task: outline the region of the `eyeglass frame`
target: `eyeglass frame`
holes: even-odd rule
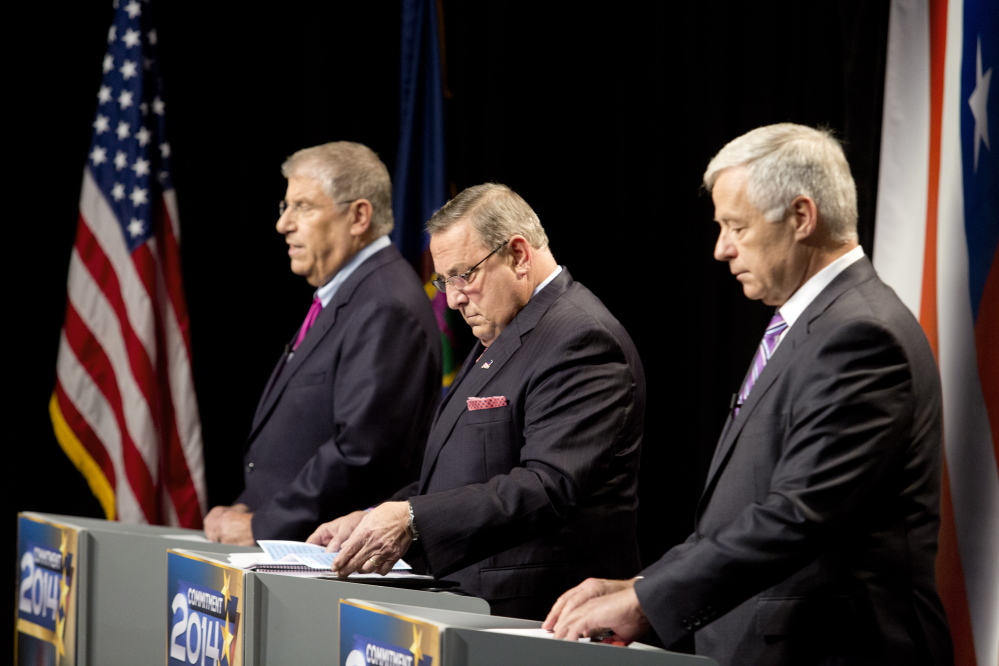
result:
[[[467,277],[487,260],[501,249],[508,244],[510,239],[501,243],[485,257],[463,273],[444,278],[439,276],[430,281],[440,293],[446,294],[447,285],[451,284],[459,291],[463,291],[468,283]],[[461,280],[464,284],[462,287],[453,282],[456,278]]]
[[[300,208],[299,202],[290,203],[286,200],[282,199],[278,204],[279,214],[279,218],[283,216],[289,209],[295,210]],[[363,197],[345,201],[333,201],[334,205],[343,205],[355,202],[363,198]],[[318,205],[309,204],[310,209],[317,209],[325,207],[326,204]]]

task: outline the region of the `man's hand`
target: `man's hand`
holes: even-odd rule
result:
[[[408,502],[386,502],[367,512],[363,516],[353,529],[350,535],[339,547],[339,553],[332,565],[332,569],[341,577],[345,577],[354,572],[387,574],[407,550],[412,540],[408,530],[409,512]],[[327,552],[332,552],[334,544],[331,540],[327,546]]]
[[[543,628],[554,631],[555,638],[572,640],[604,633],[609,630],[625,641],[630,643],[649,629],[649,623],[642,610],[634,590],[634,580],[620,581],[591,578],[565,593],[558,599],[543,624]]]
[[[249,546],[256,545],[252,532],[251,520],[253,515],[245,504],[237,504],[232,506],[215,506],[207,515],[204,522],[206,535],[209,540],[227,544]]]
[[[354,530],[368,512],[359,510],[346,515],[321,525],[307,538],[306,542],[326,547],[326,552],[337,552],[340,548],[341,544],[348,539]]]

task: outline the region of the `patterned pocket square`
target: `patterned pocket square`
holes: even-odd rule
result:
[[[486,409],[496,408],[508,405],[506,396],[495,396],[493,397],[468,397],[466,401],[468,410],[471,411]]]

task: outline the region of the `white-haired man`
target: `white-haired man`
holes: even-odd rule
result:
[[[361,144],[341,141],[299,150],[281,166],[288,183],[276,229],[287,241],[291,270],[317,289],[307,317],[275,368],[259,402],[244,456],[245,488],[234,506],[216,506],[205,519],[206,534],[215,541],[248,545],[259,539],[305,539],[321,521],[381,501],[418,475],[423,448],[440,391],[441,353],[436,319],[417,275],[387,238],[393,227],[390,179],[386,167],[372,150]]]
[[[720,231],[713,256],[727,263],[747,297],[777,308],[720,437],[695,518],[695,533],[631,581],[589,580],[560,597],[545,623],[562,639],[608,628],[630,640],[651,627],[667,647],[693,632],[697,653],[711,656],[724,666],[748,664],[945,664],[951,661],[949,635],[933,577],[938,527],[941,441],[941,399],[936,364],[919,324],[891,290],[880,281],[857,243],[855,186],[840,145],[826,132],[789,123],[755,129],[727,144],[709,164],[703,182],[712,195]]]
[[[600,301],[556,263],[536,214],[522,198],[504,185],[486,184],[466,189],[435,214],[428,224],[438,288],[447,294],[449,307],[459,310],[478,340],[439,411],[428,440],[420,480],[370,512],[350,515],[324,525],[309,539],[341,552],[333,565],[340,573],[385,571],[407,551],[434,575],[459,581],[465,591],[489,600],[493,614],[541,619],[562,590],[601,570],[632,576],[640,568],[636,536],[637,478],[645,403],[645,382],[641,363],[629,335]]]

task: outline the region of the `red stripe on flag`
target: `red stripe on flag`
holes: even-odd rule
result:
[[[183,288],[179,245],[173,231],[173,225],[176,221],[171,219],[168,208],[163,206],[163,221],[157,225],[156,234],[159,250],[160,259],[166,285],[166,290],[182,335],[189,360],[192,358],[189,325],[189,317]]]
[[[160,524],[159,503],[153,479],[127,428],[118,381],[112,365],[105,352],[82,320],[72,303],[67,302],[64,332],[70,347],[95,384],[100,389],[115,415],[121,437],[122,452],[126,478],[147,521],[152,524]]]
[[[114,465],[108,453],[100,439],[77,409],[75,405],[66,393],[60,381],[57,379],[55,389],[56,398],[61,412],[66,422],[89,455],[100,468],[113,489],[116,488],[117,480]]]
[[[978,371],[987,413],[991,428],[992,442],[996,460],[999,464],[999,343],[999,268],[999,247],[998,245],[991,264],[991,271],[986,279],[975,325],[975,331]]]

